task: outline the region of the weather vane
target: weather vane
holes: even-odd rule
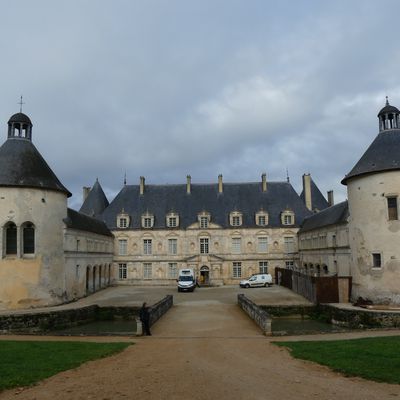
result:
[[[25,104],[23,101],[23,97],[21,94],[20,99],[21,100],[17,103],[20,105],[20,111],[22,114],[22,108],[23,104]]]

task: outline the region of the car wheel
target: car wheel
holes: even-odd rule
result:
[[[251,285],[247,284],[246,283],[245,288],[250,288],[250,286]]]

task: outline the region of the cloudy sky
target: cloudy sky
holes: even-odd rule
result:
[[[265,170],[269,180],[285,181],[287,167],[295,190],[301,191],[301,175],[309,171],[322,191],[334,189],[337,201],[345,199],[345,188],[339,182],[356,162],[376,135],[378,127],[376,115],[388,94],[391,104],[400,105],[400,61],[398,0],[353,1],[181,0],[126,0],[12,1],[0,0],[0,81],[0,125],[5,139],[7,119],[19,109],[19,95],[24,95],[24,110],[33,120],[33,141],[59,178],[73,194],[69,205],[79,208],[82,198],[82,186],[93,184],[97,176],[110,200],[122,187],[126,170],[128,184],[137,184],[141,175],[146,176],[146,183],[184,183],[188,173],[196,183],[216,182],[219,172],[228,182],[257,181]]]

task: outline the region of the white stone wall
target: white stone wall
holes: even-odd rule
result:
[[[0,188],[0,309],[26,308],[36,306],[58,304],[64,301],[66,297],[64,266],[63,237],[63,220],[67,215],[67,196],[61,192],[46,190],[23,188]],[[4,225],[10,221],[14,222],[18,230],[18,255],[7,255],[5,253],[5,236]],[[35,227],[35,254],[22,255],[22,234],[21,225],[26,222],[32,222]]]
[[[64,238],[65,270],[67,300],[74,300],[101,289],[110,285],[115,281],[115,272],[113,266],[113,252],[114,238],[110,236],[99,235],[95,233],[71,229],[64,229]]]
[[[349,224],[350,247],[352,255],[353,297],[363,296],[379,303],[384,302],[400,303],[400,220],[389,221],[388,217],[387,196],[400,196],[400,175],[399,170],[381,173],[373,174],[349,180],[347,184],[350,217]],[[373,268],[372,253],[380,253],[382,258],[382,268]]]
[[[350,276],[350,265],[351,261],[349,239],[348,230],[349,232],[348,224],[337,224],[323,227],[298,234],[299,246],[299,259],[300,257],[299,267],[302,271],[311,274],[317,274],[318,270],[317,266],[319,266],[321,275],[327,275]],[[324,273],[324,266],[326,266],[328,273]]]
[[[186,229],[158,229],[125,230],[121,229],[113,231],[115,237],[114,254],[115,269],[118,275],[119,263],[127,263],[127,279],[118,279],[118,284],[142,284],[155,285],[160,284],[175,285],[175,278],[168,278],[168,264],[176,261],[178,269],[187,267],[194,268],[199,277],[201,267],[209,270],[210,284],[216,285],[229,284],[237,284],[240,280],[253,274],[259,272],[259,261],[268,261],[268,272],[274,275],[275,267],[284,267],[286,261],[297,260],[297,228],[286,229],[282,228],[223,229],[211,223],[209,229],[199,229],[197,223]],[[209,238],[209,254],[200,254],[200,238]],[[233,278],[233,262],[242,262],[242,278]],[[258,251],[258,237],[268,237],[268,249],[264,252]],[[143,239],[152,239],[152,255],[144,255]],[[177,239],[177,255],[169,254],[168,247],[168,239]],[[293,252],[289,253],[285,251],[284,237],[292,237],[294,243]],[[143,263],[152,263],[152,277],[146,280],[144,276]],[[241,252],[236,254],[232,248],[232,238],[241,238]],[[127,255],[119,255],[119,243],[120,239],[127,240]]]

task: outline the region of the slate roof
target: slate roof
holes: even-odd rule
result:
[[[27,187],[55,190],[65,193],[69,198],[71,194],[62,184],[48,165],[39,152],[30,140],[18,138],[8,138],[0,148],[0,186],[13,187]]]
[[[85,200],[82,205],[79,211],[80,212],[89,216],[95,217],[99,217],[105,209],[109,206],[109,202],[105,195],[103,190],[97,178],[96,181]]]
[[[13,115],[12,115],[9,120],[8,123],[16,122],[25,123],[32,125],[30,118],[25,114],[23,113],[17,113]]]
[[[78,212],[72,209],[68,208],[67,211],[67,217],[63,220],[67,228],[90,232],[108,236],[113,236],[112,234],[104,222],[94,218],[88,216]]]
[[[309,217],[304,220],[300,229],[299,233],[310,231],[331,225],[338,224],[346,223],[349,215],[348,208],[348,203],[349,202],[345,201],[325,209]]]
[[[372,143],[360,159],[349,173],[345,176],[341,182],[342,184],[346,185],[349,179],[359,176],[391,170],[400,170],[400,129],[392,129],[380,132]]]
[[[312,209],[322,210],[330,206],[329,205],[329,204],[311,177],[311,193]],[[303,201],[305,205],[305,201],[304,190],[300,193],[300,197]]]
[[[311,214],[289,182],[268,182],[267,192],[262,192],[261,183],[223,183],[223,194],[218,194],[218,184],[191,184],[191,194],[186,194],[186,184],[168,185],[146,185],[144,194],[140,196],[139,185],[126,185],[115,198],[103,213],[101,217],[110,229],[116,229],[117,215],[123,210],[131,216],[130,229],[141,229],[141,216],[148,211],[155,216],[154,228],[166,228],[166,215],[172,211],[178,213],[180,219],[178,228],[186,228],[197,221],[198,214],[203,211],[209,212],[211,216],[211,222],[226,228],[230,227],[229,222],[229,214],[233,211],[240,211],[243,215],[243,221],[242,228],[255,227],[255,213],[262,209],[269,213],[269,227],[281,227],[280,213],[288,208],[294,211],[296,226],[299,226],[305,217]]]

